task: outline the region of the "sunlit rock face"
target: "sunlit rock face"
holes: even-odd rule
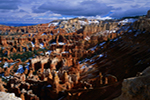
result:
[[[23,100],[21,99],[22,98],[16,97],[14,93],[10,93],[0,92],[0,99],[3,100]]]

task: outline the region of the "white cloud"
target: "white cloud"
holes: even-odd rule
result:
[[[6,21],[25,22],[34,22],[45,23],[46,21],[48,22],[54,19],[66,18],[70,18],[78,16],[89,16],[89,18],[97,18],[102,19],[114,17],[117,18],[128,16],[144,15],[150,8],[150,1],[148,0],[1,0],[0,3],[0,21],[2,22]],[[109,16],[111,17],[102,17],[110,13],[111,12],[113,13]],[[96,17],[91,17],[94,16]]]

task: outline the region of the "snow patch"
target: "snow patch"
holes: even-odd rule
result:
[[[25,63],[28,64],[24,67],[27,68],[29,71],[29,67],[30,63],[29,62]]]
[[[24,71],[23,66],[21,65],[17,66],[19,67],[17,71],[17,73],[23,73]]]
[[[40,43],[40,48],[44,49],[44,44],[42,43]]]
[[[131,30],[128,31],[129,33],[133,31]]]
[[[86,62],[90,60],[90,59],[85,58],[84,60],[78,62],[81,64],[82,62]]]
[[[103,57],[105,55],[101,54],[100,54],[98,58],[95,60],[97,60]]]
[[[58,43],[60,45],[65,45],[65,43],[61,42]],[[52,45],[56,45],[57,43],[55,42],[53,42]]]
[[[49,33],[52,35],[53,35],[53,33]]]
[[[103,54],[100,54],[99,56],[100,58],[103,57]]]
[[[125,19],[121,21],[119,21],[119,25],[121,22],[124,26],[126,23],[132,23],[138,20],[136,19],[131,18],[129,19]]]
[[[137,37],[137,35],[141,34],[139,33],[141,32],[136,32],[134,36]]]
[[[5,47],[0,47],[3,49],[5,49]]]
[[[48,35],[45,33],[43,33],[41,36]]]
[[[92,51],[93,51],[97,48],[97,44],[96,46],[90,49]]]
[[[45,52],[45,55],[50,55],[52,51],[48,50],[50,51]]]
[[[89,38],[88,36],[84,39],[88,41],[89,39],[90,41],[90,36]]]
[[[80,25],[87,25],[87,22],[79,20]]]
[[[51,85],[47,85],[47,87],[53,87]]]
[[[67,51],[63,51],[65,52],[60,52],[63,53],[70,53]]]
[[[89,66],[92,66],[96,64],[98,63],[94,63]]]
[[[118,38],[117,38],[112,41],[118,41]]]
[[[17,62],[12,62],[14,63],[10,63],[10,66],[15,64]]]
[[[106,42],[103,42],[99,44],[99,46],[103,46]]]
[[[85,65],[80,68],[81,69],[85,69],[87,67]]]
[[[112,30],[108,33],[116,33],[116,30]]]
[[[99,21],[95,20],[93,21],[89,20],[88,23],[90,24],[94,23],[95,24],[99,24]]]
[[[5,62],[3,66],[3,68],[4,68],[8,67],[9,63],[7,62]]]
[[[91,59],[90,62],[93,62],[95,60]]]
[[[32,47],[35,47],[34,43],[32,41],[31,43]]]
[[[8,79],[12,76],[4,76],[3,74],[2,78],[5,79],[7,79],[8,82],[10,80]]]
[[[58,22],[52,22],[47,26],[50,27],[52,25],[56,26],[60,23]]]

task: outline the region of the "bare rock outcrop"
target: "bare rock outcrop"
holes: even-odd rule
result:
[[[16,97],[14,93],[10,93],[0,92],[0,100],[23,100],[20,98]]]
[[[150,9],[147,13],[147,18],[150,18]]]
[[[149,74],[150,70],[150,67],[146,68],[143,72],[138,74],[138,76],[136,77],[125,79],[124,80],[122,84],[123,85],[122,90],[122,94],[117,98],[113,100],[149,100],[150,98],[150,90],[149,92],[150,86],[150,72]]]

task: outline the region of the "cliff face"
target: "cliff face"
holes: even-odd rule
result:
[[[122,84],[123,88],[122,86],[122,94],[117,98],[113,100],[150,100],[150,90],[149,92],[150,86],[150,67],[146,68],[141,74],[140,72],[138,76],[126,79],[125,78]]]
[[[150,32],[149,26],[150,24],[150,19],[148,18],[144,19],[146,18],[142,19],[140,19],[133,24],[133,27],[138,30]]]
[[[147,18],[150,18],[150,9],[147,13]]]

